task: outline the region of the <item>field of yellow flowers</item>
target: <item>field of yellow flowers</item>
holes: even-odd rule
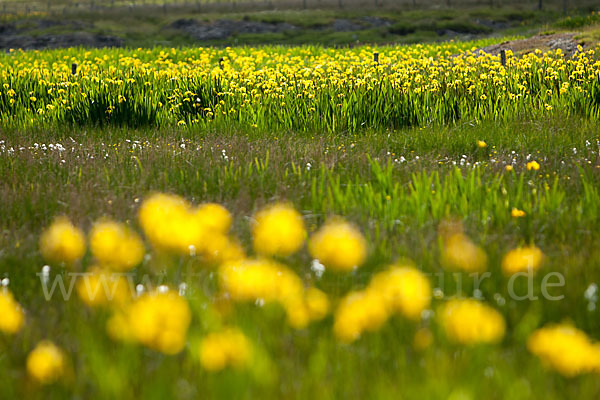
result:
[[[293,47],[106,50],[14,51],[0,56],[0,122],[5,126],[94,126],[117,125],[133,127],[160,126],[198,127],[203,129],[278,130],[342,132],[369,129],[394,129],[431,123],[449,123],[466,120],[507,120],[516,116],[541,117],[554,110],[560,110],[563,114],[598,119],[600,105],[600,64],[595,49],[579,50],[571,59],[558,50],[547,53],[533,52],[523,57],[516,57],[509,51],[503,66],[499,56],[487,55],[476,50],[491,40],[472,42],[372,48],[367,46],[340,50],[315,47]]]
[[[581,49],[571,58],[559,52],[507,55],[506,66],[496,57],[473,51],[490,41],[373,48],[327,49],[318,47],[197,49],[12,51],[0,59],[0,399],[120,398],[125,399],[272,398],[592,399],[600,396],[600,320],[597,307],[600,272],[600,66],[595,49]]]

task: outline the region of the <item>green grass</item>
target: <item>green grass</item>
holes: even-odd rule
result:
[[[13,338],[3,337],[0,380],[5,398],[61,398],[75,396],[99,398],[253,398],[258,396],[272,398],[366,398],[523,398],[556,399],[569,397],[596,398],[600,392],[597,377],[590,375],[570,380],[548,370],[523,347],[528,333],[545,323],[570,320],[593,337],[600,340],[600,324],[582,294],[592,282],[598,282],[600,194],[599,124],[556,115],[552,118],[386,131],[371,131],[356,135],[178,131],[166,129],[5,129],[2,133],[0,196],[3,206],[0,212],[0,271],[11,278],[10,288],[28,312],[26,331]],[[472,295],[474,281],[464,273],[460,289],[453,275],[440,267],[437,225],[447,218],[463,218],[468,234],[488,252],[492,277],[480,287],[486,300],[501,312],[508,322],[508,335],[499,346],[460,347],[448,343],[433,323],[435,343],[422,353],[411,349],[412,335],[418,325],[395,317],[378,333],[367,333],[353,345],[339,345],[331,333],[331,317],[298,332],[287,327],[281,309],[240,306],[227,320],[241,327],[267,359],[267,372],[229,370],[216,374],[204,373],[186,352],[170,358],[136,346],[113,343],[104,333],[105,313],[87,310],[78,299],[44,301],[38,277],[43,262],[36,246],[40,232],[57,215],[65,214],[85,229],[103,215],[136,224],[137,201],[153,190],[175,193],[195,202],[216,201],[225,205],[235,216],[234,232],[247,248],[250,244],[248,216],[274,200],[290,200],[304,215],[311,232],[331,214],[343,215],[361,227],[369,241],[369,255],[366,265],[356,273],[344,275],[327,274],[319,281],[309,271],[310,260],[304,254],[285,260],[300,276],[325,290],[334,301],[350,289],[363,287],[374,273],[400,257],[410,257],[447,295]],[[563,301],[511,301],[498,265],[503,254],[516,245],[534,241],[548,257],[544,272],[558,271],[565,276],[566,285],[552,293],[566,295]],[[74,368],[72,380],[46,388],[31,388],[24,374],[24,355],[40,338],[50,338],[65,348]],[[202,305],[214,285],[206,274],[190,259],[184,265],[202,274],[188,282],[197,291],[189,299],[194,313],[190,336],[202,335],[214,325]],[[136,277],[148,272],[158,282],[149,260],[136,270]],[[538,172],[525,169],[528,154],[542,165]],[[41,150],[40,145],[60,142],[66,151]],[[512,206],[527,212],[521,220],[509,216]],[[496,292],[509,301],[503,306],[494,301]],[[537,296],[543,273],[533,280]],[[514,171],[506,172],[504,166],[515,158]],[[477,148],[476,140],[486,140],[488,148]]]

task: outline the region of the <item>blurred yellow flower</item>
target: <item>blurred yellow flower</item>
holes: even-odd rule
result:
[[[201,232],[201,227],[190,218],[190,206],[185,200],[178,196],[159,193],[151,196],[143,202],[139,210],[139,222],[146,235],[155,247],[160,249],[188,254],[190,246],[194,246],[198,243]]]
[[[230,328],[220,332],[212,333],[203,338],[200,345],[200,362],[203,368],[209,371],[219,371],[229,366],[239,368],[247,366],[250,362],[252,357],[252,347],[250,342],[242,332],[237,329]]]
[[[513,171],[513,166],[511,165],[506,165],[505,168],[505,170],[509,172],[512,171]]]
[[[305,291],[301,279],[292,271],[282,264],[269,259],[239,259],[224,263],[219,268],[219,283],[222,291],[230,298],[235,301],[262,301],[266,303],[274,302],[280,304],[286,312],[289,324],[295,328],[302,328],[312,321],[322,319],[329,311],[329,301],[326,295],[316,288],[310,288]]]
[[[580,374],[594,371],[600,373],[600,345],[596,343],[592,343],[589,337],[582,331],[568,324],[561,324],[559,325],[549,325],[533,332],[529,338],[527,344],[529,351],[539,357],[544,363],[567,377],[571,377]]]
[[[366,258],[367,250],[367,245],[363,236],[356,227],[340,219],[328,222],[310,238],[309,245],[309,253],[327,267],[339,271],[347,271],[356,267],[360,267]]]
[[[245,258],[246,254],[242,246],[235,240],[223,234],[217,233],[212,233],[205,236],[203,241],[198,245],[197,252],[204,257],[206,261],[218,263],[241,260]]]
[[[392,314],[399,313],[407,318],[415,320],[419,319],[423,311],[430,305],[431,297],[431,286],[425,275],[410,264],[401,264],[392,266],[388,269],[375,275],[365,290],[352,292],[345,297],[339,304],[334,316],[334,333],[339,340],[349,343],[359,338],[364,331],[374,331],[380,328]]]
[[[447,268],[459,270],[463,270],[467,272],[479,272],[484,271],[487,267],[487,255],[481,247],[472,242],[469,237],[462,233],[455,233],[446,238],[442,251],[442,262]]]
[[[88,273],[78,278],[76,288],[79,298],[90,307],[103,306],[111,304],[122,305],[132,299],[132,289],[126,277],[122,275],[114,273],[108,270],[103,270],[97,267],[92,267]]]
[[[71,264],[82,258],[85,252],[85,238],[83,233],[77,228],[65,217],[60,217],[55,219],[53,223],[43,232],[40,238],[40,250],[43,256],[47,261],[51,262]]]
[[[252,230],[254,246],[257,253],[270,256],[287,256],[292,254],[299,250],[303,244],[306,237],[306,232],[301,215],[290,205],[281,203],[272,205],[258,212],[255,217],[255,222]]]
[[[330,303],[328,298],[326,294],[322,291],[318,289],[313,287],[306,290],[305,293],[305,300],[310,320],[319,320],[324,318],[329,312],[330,307]]]
[[[225,208],[217,204],[209,203],[195,208],[179,196],[158,193],[151,196],[143,202],[139,212],[139,221],[146,235],[154,246],[159,249],[193,256],[201,255],[211,262],[221,262],[232,259],[243,257],[243,250],[236,242],[227,236],[231,223],[231,215]]]
[[[540,165],[537,161],[533,160],[535,161],[528,162],[526,165],[527,170],[535,170],[535,171],[539,170],[540,166]]]
[[[399,312],[404,316],[411,319],[419,319],[423,311],[430,305],[431,297],[431,286],[426,276],[419,270],[411,266],[392,266],[388,270],[379,273],[374,276],[367,289],[382,297],[389,312]]]
[[[512,208],[511,212],[511,216],[514,218],[518,218],[523,217],[527,214],[524,211],[516,208]]]
[[[507,275],[511,275],[520,272],[524,272],[531,268],[534,272],[538,270],[542,264],[544,259],[544,255],[540,249],[534,245],[516,248],[510,251],[504,256],[502,263],[502,270]]]
[[[27,370],[30,376],[32,377],[41,384],[49,384],[54,382],[60,378],[64,373],[66,365],[66,361],[63,351],[51,342],[49,341],[41,341],[29,355],[27,359]]]
[[[229,211],[224,207],[219,204],[213,203],[205,203],[198,206],[194,212],[194,217],[197,223],[203,226],[206,230],[223,234],[227,234],[231,226],[232,221],[232,217]]]
[[[439,317],[439,321],[449,339],[458,343],[467,345],[481,343],[492,343],[499,342],[504,336],[506,327],[504,319],[500,313],[491,307],[482,302],[471,299],[454,299],[441,306],[438,313]]]
[[[298,276],[282,264],[266,259],[246,259],[225,263],[219,267],[219,281],[221,289],[225,292],[235,301],[254,301],[260,298],[266,302],[275,301],[285,304],[286,302],[302,299],[304,290],[302,282]]]
[[[119,271],[129,270],[139,264],[143,260],[145,249],[139,235],[121,223],[106,220],[94,224],[89,236],[90,248],[93,255],[103,266]]]
[[[479,140],[477,141],[477,145],[479,148],[483,148],[487,147],[487,143],[485,141]]]
[[[295,298],[289,298],[284,302],[282,304],[286,312],[287,317],[287,321],[290,326],[296,329],[301,329],[306,327],[310,322],[310,316],[309,311],[305,303],[303,298],[299,297]]]
[[[384,299],[374,291],[370,290],[364,290],[350,293],[342,299],[334,315],[334,333],[339,340],[346,343],[351,343],[360,337],[364,331],[376,331],[385,323],[389,316],[388,309]]]
[[[25,322],[24,313],[19,303],[14,298],[11,292],[7,290],[0,290],[0,331],[9,334],[14,334],[22,328]]]
[[[116,311],[107,324],[107,330],[111,337],[118,340],[131,340],[136,341],[152,349],[171,355],[179,353],[185,345],[187,338],[187,333],[191,318],[191,312],[187,301],[182,297],[174,293],[168,292],[154,292],[143,294],[122,311]]]

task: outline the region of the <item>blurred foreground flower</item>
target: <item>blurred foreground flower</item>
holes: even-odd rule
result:
[[[50,262],[71,264],[83,257],[85,250],[85,237],[81,230],[77,228],[65,217],[60,217],[55,219],[53,223],[42,233],[40,240],[40,250],[44,259]]]
[[[138,234],[128,228],[124,224],[106,220],[96,223],[91,230],[89,237],[91,251],[94,256],[102,265],[118,271],[123,271],[131,269],[141,262],[144,256],[145,248]]]
[[[356,267],[360,267],[366,258],[367,248],[366,242],[363,236],[359,230],[351,224],[340,219],[328,222],[310,238],[309,245],[310,254],[317,259],[328,268],[339,271],[347,271]]]
[[[213,203],[205,203],[198,206],[193,213],[195,221],[199,223],[208,231],[216,232],[224,234],[228,232],[232,223],[232,217],[227,209],[219,204]]]
[[[122,311],[116,311],[108,322],[107,327],[109,335],[115,339],[126,340],[133,340],[143,344],[152,349],[171,355],[179,353],[185,345],[187,337],[187,332],[191,319],[191,313],[187,300],[171,292],[162,293],[156,292],[143,294]]]
[[[103,306],[111,304],[123,305],[132,298],[132,290],[126,277],[107,270],[103,270],[97,267],[92,267],[89,274],[83,275],[77,280],[76,289],[80,299],[90,307]]]
[[[286,204],[274,204],[258,212],[255,217],[255,222],[252,230],[254,245],[256,252],[263,255],[272,256],[287,256],[293,254],[301,248],[306,238],[306,232],[301,215],[292,207]]]
[[[377,330],[385,323],[389,316],[384,298],[373,291],[364,290],[351,292],[343,298],[336,310],[333,329],[337,338],[343,342],[350,343],[358,339],[364,331],[368,331],[373,332]]]
[[[219,269],[219,281],[221,289],[234,301],[255,301],[260,300],[268,303],[277,301],[286,311],[289,323],[296,328],[304,328],[309,322],[324,318],[328,311],[329,305],[327,297],[324,293],[313,288],[305,290],[301,279],[292,271],[282,264],[268,259],[247,259],[224,263]]]
[[[462,233],[454,233],[445,239],[442,252],[442,263],[450,269],[461,270],[468,272],[483,272],[487,267],[487,256],[484,250],[479,246],[472,242],[469,237]]]
[[[493,343],[498,342],[504,337],[506,327],[503,316],[496,310],[482,302],[470,299],[454,299],[441,306],[438,313],[439,317],[439,321],[449,339],[461,344]]]
[[[519,272],[526,272],[529,268],[534,272],[538,270],[542,264],[544,259],[544,255],[540,249],[534,245],[516,248],[510,251],[504,256],[502,263],[502,270],[507,275],[512,275]]]
[[[51,342],[49,341],[41,341],[29,355],[27,359],[27,371],[35,380],[41,384],[49,384],[55,382],[64,374],[66,365],[65,357],[63,351]]]
[[[568,324],[563,324],[559,325],[550,325],[537,330],[529,337],[527,344],[529,351],[536,355],[547,365],[555,369],[563,375],[570,377],[580,374],[594,371],[600,373],[600,345],[596,343],[592,343],[589,337],[582,331]]]
[[[352,292],[342,299],[335,313],[334,332],[339,340],[349,343],[359,338],[364,331],[377,331],[393,313],[399,313],[405,317],[414,320],[420,318],[421,313],[429,306],[431,299],[431,289],[430,284],[425,275],[412,266],[392,266],[388,270],[375,275],[371,282],[365,290]]]
[[[247,366],[251,360],[252,354],[252,347],[250,342],[242,332],[237,329],[231,328],[220,332],[212,333],[203,338],[200,347],[200,362],[203,368],[209,371],[218,371],[230,366],[240,368]]]
[[[391,312],[397,312],[407,318],[418,320],[422,312],[430,305],[432,292],[430,282],[422,272],[411,266],[392,266],[388,270],[376,274],[372,279],[368,289],[383,297],[387,308]]]
[[[198,238],[199,234],[199,227],[194,224],[190,223],[190,206],[183,198],[173,195],[159,193],[151,196],[143,202],[139,210],[139,222],[147,237],[155,247],[165,250],[181,252],[187,254],[189,250],[189,246],[194,245]]]
[[[155,248],[186,255],[202,255],[210,262],[220,262],[231,259],[236,259],[244,256],[243,251],[239,245],[227,235],[231,224],[231,215],[225,208],[217,204],[210,203],[194,207],[181,197],[173,195],[159,193],[151,196],[141,205],[139,212],[139,221],[146,235]]]
[[[14,334],[21,329],[25,322],[24,313],[19,303],[14,298],[11,292],[7,290],[0,290],[0,331],[9,334]]]

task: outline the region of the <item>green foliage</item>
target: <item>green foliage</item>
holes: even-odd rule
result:
[[[591,14],[585,15],[569,16],[565,18],[558,20],[554,25],[561,28],[569,29],[573,29],[585,27],[593,25],[600,23],[600,13],[596,12],[592,12]]]

